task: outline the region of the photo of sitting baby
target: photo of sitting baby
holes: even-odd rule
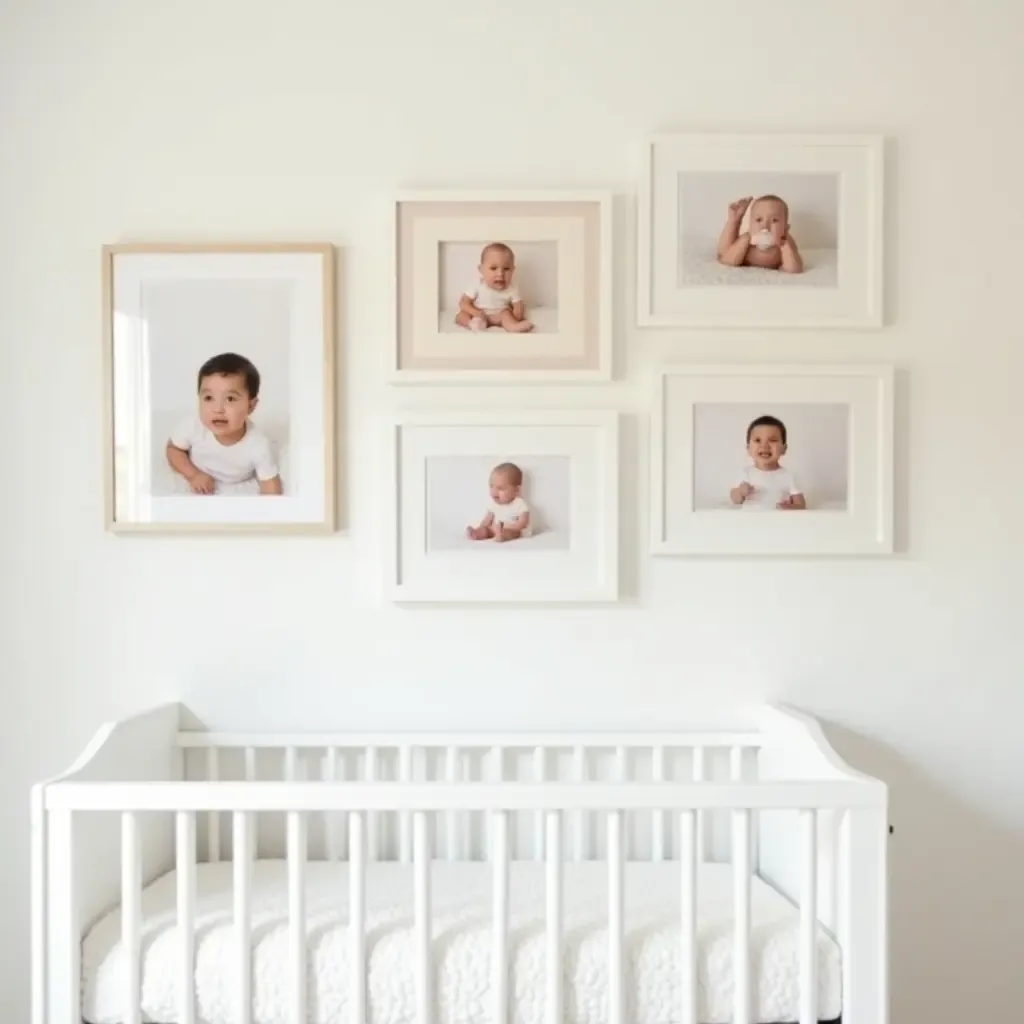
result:
[[[197,373],[198,408],[172,430],[166,445],[166,457],[171,470],[186,482],[189,492],[198,495],[282,495],[283,488],[276,455],[269,439],[249,418],[259,404],[260,375],[255,365],[246,357],[233,353],[223,353],[206,360]]]
[[[779,196],[767,194],[756,198],[748,196],[730,203],[718,242],[717,253],[719,262],[728,267],[752,266],[799,275],[804,269],[803,260],[791,229],[789,207]],[[742,221],[749,208],[750,218],[747,230],[741,232]]]
[[[790,510],[807,509],[804,495],[793,473],[779,463],[787,450],[787,430],[785,424],[775,416],[763,415],[749,423],[746,435],[746,448],[752,464],[744,467],[729,494],[731,503],[748,508]]]
[[[522,333],[531,331],[535,325],[525,317],[524,302],[514,281],[516,267],[515,252],[505,243],[493,242],[483,247],[478,268],[479,278],[463,292],[459,301],[459,309],[455,317],[455,323],[464,328],[475,331],[484,331],[498,326],[507,332]]]
[[[489,497],[484,516],[477,525],[466,527],[466,535],[471,541],[490,540],[505,542],[532,535],[530,507],[522,495],[524,476],[520,466],[506,461],[494,467],[489,476]]]

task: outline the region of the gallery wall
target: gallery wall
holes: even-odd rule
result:
[[[509,12],[452,1],[378,0],[373,4],[221,0],[137,5],[79,2],[5,4],[0,11],[0,224],[0,427],[5,440],[0,639],[5,706],[0,781],[0,1001],[12,1021],[27,1015],[28,785],[67,766],[102,720],[166,699],[180,699],[210,725],[265,727],[633,727],[749,718],[764,699],[787,700],[823,717],[839,749],[892,784],[892,980],[895,1022],[1009,1019],[1020,1009],[1020,865],[1024,860],[1024,782],[1017,724],[1024,713],[1019,633],[1021,548],[1016,473],[1023,350],[1019,343],[1020,134],[1007,128],[1008,103],[1024,91],[1024,10],[999,0],[920,3],[667,5],[660,0],[521,0]],[[103,532],[99,246],[116,240],[326,239],[339,246],[339,439],[343,529],[332,538],[117,538]],[[641,141],[651,131],[689,130],[871,131],[890,137],[886,177],[887,329],[868,333],[640,330],[635,327],[635,202]],[[897,363],[897,556],[883,559],[648,559],[646,436],[654,367],[663,359],[862,360]],[[617,408],[623,415],[623,603],[614,609],[397,609],[382,601],[386,422],[397,407],[433,403],[453,408]],[[581,388],[395,390],[385,382],[391,286],[390,194],[397,188],[607,188],[615,191],[615,384]]]

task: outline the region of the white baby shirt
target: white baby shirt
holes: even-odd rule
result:
[[[744,469],[734,486],[738,486],[744,482],[748,483],[756,490],[744,500],[744,507],[775,509],[778,503],[791,496],[802,493],[792,472],[784,467],[766,471],[750,466]]]
[[[491,501],[488,506],[488,510],[493,516],[495,520],[503,525],[515,525],[522,516],[529,512],[529,505],[520,495],[507,504],[501,504]],[[523,534],[529,535],[529,528]]]
[[[187,451],[193,464],[221,484],[238,484],[255,477],[260,480],[274,479],[279,472],[269,439],[250,422],[242,439],[233,445],[223,445],[202,423],[198,417],[194,416],[182,422],[169,438],[174,446]]]
[[[472,300],[477,307],[489,313],[499,313],[521,300],[518,290],[514,284],[501,291],[492,288],[481,281],[474,286],[466,290],[465,295]]]

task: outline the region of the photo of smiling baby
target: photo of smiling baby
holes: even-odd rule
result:
[[[760,406],[746,403],[698,403],[694,408],[693,508],[697,510],[786,512],[810,510],[843,510],[847,506],[849,462],[849,407],[836,403],[767,402]]]
[[[465,289],[461,296],[455,322],[461,327],[476,331],[484,331],[495,326],[511,333],[524,333],[533,330],[534,324],[526,318],[524,300],[514,280],[516,272],[516,257],[512,248],[503,242],[491,242],[483,248],[477,270],[479,277]]]
[[[768,194],[755,198],[748,195],[729,204],[725,222],[718,242],[717,253],[719,262],[728,267],[752,266],[794,274],[801,274],[804,268],[802,257],[791,229],[788,203],[778,196]],[[750,213],[747,230],[741,232],[744,215]]]
[[[261,380],[257,367],[244,356],[229,352],[213,356],[199,368],[196,378],[197,408],[179,422],[166,441],[166,459],[171,469],[185,484],[189,493],[196,495],[282,495],[283,488],[277,460],[271,441],[250,419],[259,403]]]
[[[498,465],[491,471],[488,482],[489,498],[483,517],[476,526],[467,526],[467,537],[472,540],[491,540],[503,542],[531,536],[531,518],[530,507],[522,496],[523,476],[522,469],[514,463],[506,462]]]

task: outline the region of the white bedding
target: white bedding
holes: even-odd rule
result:
[[[838,251],[834,249],[800,249],[806,267],[802,274],[796,275],[755,267],[727,267],[718,262],[715,250],[704,245],[684,244],[681,272],[681,286],[688,287],[730,286],[756,287],[809,287],[836,288],[838,280]]]
[[[436,1019],[441,1024],[483,1024],[490,1021],[490,864],[437,862],[432,870]],[[626,879],[626,1018],[634,1024],[665,1024],[678,1019],[678,864],[637,863],[628,865]],[[404,1024],[415,1020],[414,949],[411,866],[392,863],[368,864],[367,908],[369,973],[368,1024]],[[603,925],[607,888],[606,865],[590,862],[565,865],[564,993],[566,1022],[596,1024],[607,1019],[607,937]],[[348,1020],[347,864],[310,861],[307,876],[307,913],[309,1021],[315,1024]],[[795,908],[762,880],[752,879],[752,987],[756,1022],[793,1022],[799,1019],[798,915]],[[198,865],[196,986],[198,1015],[203,1024],[234,1024],[231,863]],[[288,978],[286,862],[266,860],[253,865],[253,1024],[277,1024],[287,1019]],[[510,957],[514,973],[510,989],[515,1024],[542,1024],[544,1017],[544,864],[517,862],[511,865]],[[702,865],[699,881],[699,1020],[708,1024],[725,1024],[732,1016],[731,868],[727,865]],[[143,893],[143,1020],[175,1023],[178,952],[175,915],[175,877],[173,871],[150,884]],[[114,1024],[122,1019],[124,964],[120,946],[120,912],[117,908],[90,928],[82,943],[83,1018],[91,1024]],[[819,932],[819,1020],[833,1020],[840,1015],[840,955],[834,940]]]

